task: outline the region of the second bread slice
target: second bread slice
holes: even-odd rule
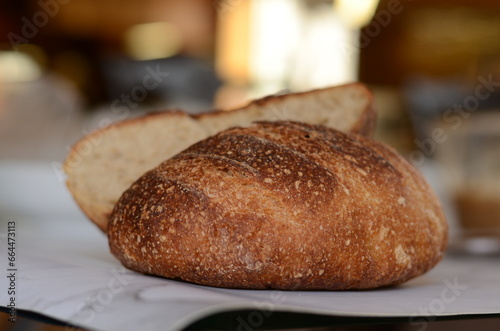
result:
[[[179,112],[163,112],[124,121],[94,132],[80,140],[69,153],[64,165],[64,170],[67,175],[67,185],[75,200],[83,211],[101,230],[106,231],[110,215],[121,194],[138,178],[147,171],[195,143],[225,129],[236,126],[247,126],[256,121],[278,121],[289,120],[328,126],[344,132],[358,133],[367,136],[373,135],[376,114],[373,108],[372,95],[364,85],[356,83],[333,87],[279,96],[272,96],[251,102],[247,106],[231,111],[220,111],[194,116]]]

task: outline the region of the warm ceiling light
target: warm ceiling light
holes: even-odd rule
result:
[[[35,80],[41,77],[41,71],[39,67],[35,61],[29,56],[21,52],[11,51],[0,52],[0,82],[25,82]]]
[[[154,22],[152,23],[148,23],[133,25],[126,32],[124,40],[127,53],[133,58],[137,60],[147,60],[170,57],[176,54],[181,50],[182,44],[182,39],[179,31],[175,25],[167,22]]]
[[[370,22],[378,6],[379,0],[334,0],[334,7],[336,11],[339,15],[342,20],[349,26],[355,28],[360,28],[364,26]]]

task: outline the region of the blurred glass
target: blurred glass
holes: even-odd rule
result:
[[[461,127],[448,131],[448,139],[445,146],[439,150],[439,154],[450,190],[456,206],[461,233],[460,248],[472,253],[500,253],[500,112],[494,111],[474,114],[463,121]]]

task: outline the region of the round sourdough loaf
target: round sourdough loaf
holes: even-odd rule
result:
[[[418,172],[393,150],[381,144],[358,135],[345,134],[330,128],[294,122],[260,122],[246,128],[232,128],[193,145],[142,176],[121,196],[112,213],[108,231],[111,252],[128,268],[141,272],[206,285],[229,288],[319,290],[367,289],[398,284],[424,273],[440,262],[447,242],[447,224],[436,196]]]

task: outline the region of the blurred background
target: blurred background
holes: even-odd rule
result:
[[[38,218],[43,214],[48,219],[69,217],[76,209],[64,188],[61,164],[70,146],[92,130],[111,122],[167,109],[180,109],[192,113],[237,107],[251,99],[277,93],[306,90],[354,81],[364,82],[373,90],[379,115],[377,138],[393,147],[423,171],[440,196],[451,225],[450,239],[453,246],[477,254],[491,254],[500,252],[500,1],[478,0],[172,0],[0,0],[0,186],[0,216],[2,220]]]
[[[393,147],[426,173],[440,194],[452,224],[458,218],[461,228],[474,236],[498,237],[487,244],[472,246],[471,250],[500,250],[500,198],[500,2],[484,0],[218,0],[78,0],[0,0],[0,156],[3,166],[3,179],[18,176],[19,167],[33,172],[33,163],[51,164],[51,175],[62,182],[61,163],[71,144],[92,130],[107,124],[153,111],[180,109],[192,113],[237,107],[252,99],[271,94],[305,90],[360,80],[374,91],[379,116],[377,138]],[[2,197],[10,197],[13,190],[5,190]]]

